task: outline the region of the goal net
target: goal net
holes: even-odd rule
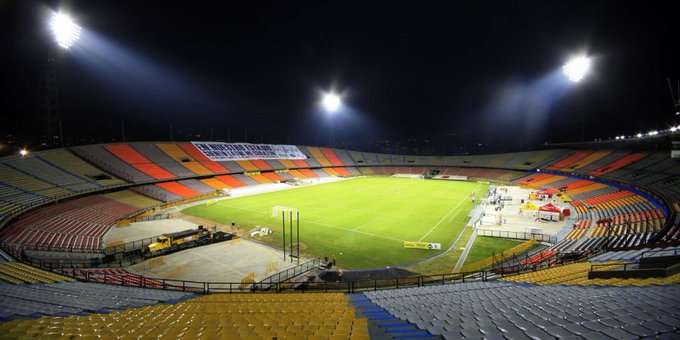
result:
[[[282,215],[282,213],[285,213],[287,218],[289,216],[292,211],[293,216],[296,216],[299,211],[297,208],[288,207],[284,206],[274,206],[272,209],[272,217],[279,217],[279,219]]]

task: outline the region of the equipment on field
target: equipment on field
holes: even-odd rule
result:
[[[250,232],[250,236],[253,237],[264,236],[272,234],[273,231],[269,228],[265,227],[257,227],[257,228]]]
[[[197,229],[190,229],[177,232],[164,234],[158,237],[156,242],[150,244],[143,249],[145,258],[163,255],[185,249],[224,241],[232,239],[235,235],[219,231],[211,231],[199,225]]]

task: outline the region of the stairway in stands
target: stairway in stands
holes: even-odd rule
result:
[[[392,339],[441,339],[441,337],[431,335],[429,332],[419,329],[414,325],[404,320],[396,318],[391,314],[370,300],[363,294],[353,294],[349,296],[350,303],[355,307],[359,317],[367,317],[369,326],[369,332],[371,339],[383,340]]]

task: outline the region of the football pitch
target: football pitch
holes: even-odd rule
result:
[[[285,206],[299,209],[301,253],[306,256],[335,257],[339,266],[343,268],[378,268],[397,265],[404,266],[438,254],[446,250],[457,237],[468,220],[468,214],[473,205],[470,199],[470,192],[476,192],[478,198],[486,194],[488,185],[476,182],[446,181],[385,177],[361,177],[341,181],[224,200],[211,205],[202,204],[185,209],[183,213],[226,224],[236,222],[245,232],[257,226],[270,227],[275,232],[262,240],[278,248],[282,247],[281,216],[272,217],[273,206]],[[403,241],[417,241],[441,243],[442,250],[407,249],[403,247]]]

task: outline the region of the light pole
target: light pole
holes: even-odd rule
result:
[[[563,73],[571,82],[576,83],[580,82],[590,71],[591,65],[591,59],[585,55],[579,55],[573,57],[566,63],[562,66]],[[585,141],[585,130],[584,113],[585,112],[581,111],[581,141]]]
[[[51,145],[55,144],[55,131],[58,132],[59,145],[63,147],[63,132],[58,103],[59,96],[58,85],[58,71],[59,65],[63,52],[73,46],[80,38],[81,29],[68,14],[61,12],[53,12],[50,17],[48,22],[48,26],[56,45],[48,45],[45,86],[46,92],[45,101],[45,105],[47,125],[47,143]]]
[[[342,106],[342,100],[341,96],[331,91],[323,94],[321,100],[321,105],[323,109],[329,116],[330,131],[329,136],[329,140],[331,148],[335,144],[334,137],[334,132],[333,117],[339,110]]]

